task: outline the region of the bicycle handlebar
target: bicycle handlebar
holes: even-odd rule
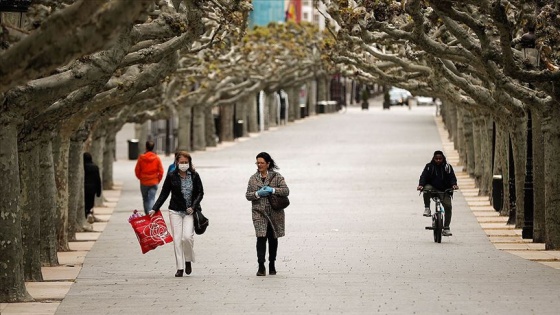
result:
[[[426,190],[424,189],[420,190],[419,195],[423,193],[424,192],[435,194],[442,194],[446,193],[450,195],[455,190],[451,188],[449,188],[443,191],[433,190]]]

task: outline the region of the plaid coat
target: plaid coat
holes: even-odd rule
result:
[[[281,174],[274,171],[269,171],[264,182],[262,180],[259,172],[257,172],[249,178],[246,194],[246,199],[252,202],[252,218],[257,238],[266,236],[268,222],[270,222],[274,231],[275,237],[278,238],[285,235],[285,215],[284,210],[273,210],[270,205],[269,201],[267,197],[258,198],[256,195],[256,191],[262,187],[267,185],[275,189],[275,194],[282,196],[289,196],[289,189],[284,178]]]

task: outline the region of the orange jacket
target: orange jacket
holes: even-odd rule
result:
[[[162,164],[160,158],[153,152],[149,151],[139,156],[135,169],[135,173],[141,184],[145,186],[151,186],[156,185],[162,180],[164,172]]]

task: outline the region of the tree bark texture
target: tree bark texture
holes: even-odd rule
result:
[[[509,161],[508,157],[509,145],[509,134],[503,125],[496,123],[495,126],[495,137],[494,160],[494,166],[493,175],[501,175],[503,183],[502,186],[503,197],[502,200],[502,208],[499,215],[506,216],[508,215],[510,211],[509,196]]]
[[[456,150],[458,151],[460,162],[463,166],[463,171],[467,171],[466,170],[467,157],[466,152],[465,127],[464,120],[464,110],[459,108],[457,110],[457,140],[455,143]]]
[[[35,207],[41,210],[41,260],[43,266],[59,266],[58,262],[57,249],[58,245],[57,240],[57,208],[56,197],[57,195],[55,181],[55,165],[53,159],[53,147],[51,137],[48,137],[39,142],[40,146],[39,150],[42,152],[39,164],[40,171],[38,173],[39,177],[34,179],[40,181],[40,186],[39,193],[41,197]],[[66,195],[67,188],[63,191]]]
[[[24,275],[26,281],[43,281],[41,266],[41,207],[36,207],[42,203],[41,196],[36,192],[40,191],[40,183],[37,179],[37,175],[42,171],[39,167],[44,152],[40,151],[41,147],[39,143],[39,138],[31,139],[20,141],[18,150],[21,193],[19,203],[21,211],[22,235],[22,241],[24,257]]]
[[[225,105],[220,105],[220,133],[219,137],[221,142],[226,141],[234,141],[233,129],[234,115],[234,104],[229,104]]]
[[[83,140],[72,137],[70,143],[69,152],[68,189],[68,228],[67,232],[69,241],[76,241],[76,232],[84,230],[82,227],[85,222],[85,206],[81,196],[83,195],[84,185],[84,175],[83,152]]]
[[[192,131],[193,129],[193,145],[192,149],[195,151],[202,151],[206,150],[206,123],[205,110],[204,106],[200,105],[194,105],[192,110],[193,114],[193,118],[192,120],[193,126]]]
[[[91,140],[90,152],[92,156],[93,161],[98,167],[101,178],[102,184],[104,181],[104,156],[106,141],[107,134],[106,129],[97,124],[95,128],[90,132]],[[104,199],[103,192],[100,197],[95,196],[95,206],[99,207],[104,205],[103,201]]]
[[[473,179],[474,177],[475,184],[479,189],[479,196],[480,194],[481,182],[483,174],[483,165],[485,161],[482,156],[483,144],[482,145],[483,139],[482,133],[483,123],[483,117],[475,113],[472,120],[473,134],[472,138],[473,144],[473,161],[474,159],[472,174]]]
[[[248,106],[246,107],[248,119],[248,132],[251,133],[255,133],[259,132],[258,114],[258,110],[257,95],[251,94],[248,99]]]
[[[472,114],[467,111],[463,111],[463,129],[465,140],[465,144],[464,148],[466,157],[465,164],[465,171],[471,176],[475,176],[474,171],[475,165],[474,150],[475,150],[473,129]]]
[[[522,228],[524,223],[524,192],[527,157],[527,127],[527,117],[515,118],[516,123],[512,135],[512,143],[514,160],[515,174],[516,212],[515,221],[515,228]]]
[[[115,160],[116,144],[116,132],[108,132],[105,141],[103,156],[103,164],[102,171],[103,169],[102,180],[103,178],[102,186],[102,190],[112,190],[114,185],[113,178],[113,165]]]
[[[207,147],[216,147],[217,145],[217,141],[216,139],[217,135],[215,122],[214,117],[214,115],[212,111],[212,107],[208,107],[210,106],[204,108],[205,122],[205,142]]]
[[[483,196],[489,196],[491,190],[492,180],[492,121],[487,116],[483,116],[483,122],[481,128],[481,144],[482,166],[482,173],[481,177],[480,190],[479,194]]]
[[[178,120],[178,125],[177,129],[178,135],[177,134],[178,142],[178,149],[190,151],[192,150],[191,141],[192,133],[191,135],[192,112],[192,105],[185,104],[181,104],[177,106]]]
[[[545,197],[546,239],[545,248],[551,250],[560,250],[560,165],[557,160],[560,156],[560,105],[556,103],[543,113],[543,135],[546,146],[544,150],[544,167],[546,175],[545,180]]]
[[[532,112],[532,124],[533,166],[533,192],[534,196],[533,215],[533,242],[540,243],[546,243],[545,209],[546,205],[545,200],[545,172],[544,140],[542,126],[542,113],[536,110]]]
[[[276,93],[269,93],[271,94],[266,94],[265,103],[268,110],[268,115],[266,116],[267,118],[269,128],[278,126],[279,122],[279,107],[277,95]]]
[[[53,156],[55,157],[54,166],[54,178],[56,185],[51,185],[52,189],[56,188],[55,197],[56,212],[50,215],[50,220],[56,217],[56,229],[59,251],[70,251],[68,240],[68,163],[70,142],[69,137],[65,137],[60,134],[55,137],[52,147]]]
[[[0,302],[24,302],[33,300],[26,290],[24,281],[22,235],[21,220],[21,210],[19,205],[20,191],[20,184],[18,159],[17,155],[18,149],[17,141],[18,137],[18,129],[16,123],[7,119],[1,119],[0,138],[0,170],[3,174],[0,177],[0,192],[3,202],[0,203],[0,256],[2,259],[0,266]]]
[[[289,122],[293,122],[297,119],[301,118],[300,112],[299,95],[299,88],[293,87],[289,87],[286,91],[288,95],[288,100],[289,104],[287,120]]]

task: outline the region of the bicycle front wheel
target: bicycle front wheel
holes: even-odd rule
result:
[[[436,210],[437,212],[433,215],[435,216],[434,221],[434,242],[441,243],[443,226],[443,217],[442,213]]]

